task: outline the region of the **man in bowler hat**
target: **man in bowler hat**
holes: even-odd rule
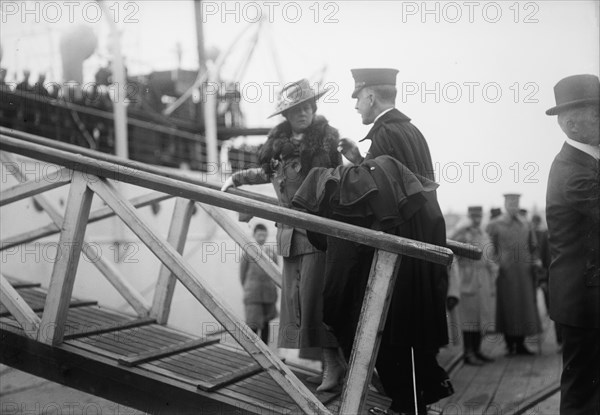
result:
[[[546,111],[546,115],[557,115],[559,125],[567,138],[550,169],[546,200],[546,213],[551,259],[549,274],[550,316],[561,328],[563,347],[563,371],[561,379],[561,392],[560,415],[600,414],[600,188],[599,184],[600,132],[599,112],[600,104],[600,83],[598,77],[593,75],[575,75],[560,80],[554,88],[556,106]]]
[[[436,357],[439,348],[448,343],[445,303],[448,287],[448,276],[446,267],[406,256],[402,260],[396,282],[376,363],[376,367],[386,393],[393,399],[388,410],[370,410],[374,413],[402,414],[426,413],[426,405],[452,394],[453,390],[447,375],[437,362]],[[420,131],[411,123],[409,118],[395,108],[397,70],[384,68],[352,69],[355,85],[352,97],[357,100],[356,107],[365,125],[374,124],[364,140],[371,140],[371,145],[368,154],[363,159],[355,143],[347,139],[341,140],[338,150],[349,160],[355,164],[360,164],[365,160],[385,155],[393,157],[417,175],[434,181],[434,172],[428,145]],[[365,283],[368,277],[373,251],[353,243],[341,240],[328,241],[326,273],[326,285],[324,293],[324,322],[333,326],[343,316],[348,319],[346,311],[330,306],[339,302],[327,300],[340,295],[340,281],[355,279],[357,274],[363,275],[359,280]],[[446,244],[445,222],[438,203],[435,191],[427,193],[427,203],[407,222],[392,232],[397,235],[442,246]],[[348,324],[352,340],[358,317],[352,315],[353,324]],[[347,357],[352,343],[341,342]],[[365,286],[361,286],[362,294],[355,297],[363,299]],[[416,378],[416,385],[413,384],[413,370]],[[414,365],[410,357],[414,351]]]

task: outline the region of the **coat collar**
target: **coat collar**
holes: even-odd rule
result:
[[[395,108],[387,112],[378,118],[373,125],[367,136],[358,141],[361,142],[367,140],[372,140],[372,138],[379,128],[384,125],[390,123],[396,123],[409,122],[411,119],[407,116]]]
[[[499,218],[499,220],[507,224],[509,224],[513,222],[516,222],[520,224],[526,224],[526,222],[520,217],[518,215],[515,217],[512,216],[506,212],[504,212]]]
[[[561,155],[570,161],[575,163],[581,165],[594,169],[598,169],[598,162],[595,158],[581,150],[580,150],[565,142],[561,150],[560,155]]]

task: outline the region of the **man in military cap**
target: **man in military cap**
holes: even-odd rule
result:
[[[561,150],[554,160],[550,171],[546,199],[546,215],[551,256],[549,272],[550,317],[560,325],[563,345],[563,371],[561,379],[560,415],[600,414],[600,179],[599,175],[600,143],[600,82],[596,75],[575,75],[563,79],[556,84],[554,91],[557,105],[547,111],[546,115],[557,115],[560,127],[567,137]]]
[[[494,208],[490,209],[490,220],[492,220],[498,217],[502,214],[502,212],[501,208]]]
[[[382,155],[389,155],[400,161],[413,172],[434,181],[434,171],[430,153],[426,140],[418,129],[411,123],[411,119],[394,107],[397,93],[396,84],[396,76],[399,70],[384,68],[369,68],[367,69],[355,69],[351,71],[355,81],[355,88],[351,96],[357,100],[355,108],[361,114],[363,125],[374,124],[367,136],[359,141],[371,140],[371,145],[365,158],[361,156],[356,143],[347,139],[340,140],[339,150],[347,159],[355,164],[359,164],[365,159],[373,158]]]
[[[446,267],[410,257],[403,257],[399,270],[378,355],[376,367],[386,393],[393,399],[387,413],[413,413],[416,405],[419,414],[427,412],[425,406],[451,394],[453,390],[447,375],[437,362],[436,356],[440,347],[448,343],[446,315],[446,297],[448,289],[448,276]],[[434,181],[434,172],[428,145],[419,130],[411,123],[409,118],[395,108],[397,70],[385,68],[351,70],[355,81],[355,88],[352,97],[357,99],[356,107],[365,125],[374,124],[364,140],[371,140],[371,146],[365,158],[361,156],[356,143],[347,139],[341,140],[338,150],[349,160],[355,164],[383,155],[392,156],[416,174]],[[330,306],[339,302],[327,300],[339,296],[338,282],[358,273],[364,274],[363,282],[367,280],[373,252],[365,247],[342,240],[328,241],[328,261],[326,269],[326,285],[324,293],[324,323],[345,312]],[[397,235],[441,246],[446,244],[445,222],[437,200],[436,191],[426,194],[427,203],[406,223],[391,232]],[[416,385],[413,384],[413,370],[416,378]],[[410,353],[414,351],[414,366]]]
[[[536,277],[533,271],[534,264],[537,260],[535,234],[520,213],[519,204],[520,194],[504,194],[506,212],[488,224],[487,230],[495,250],[499,267],[499,274],[497,280],[496,331],[504,334],[508,355],[532,355],[525,345],[525,337],[540,333],[541,327],[536,301]]]

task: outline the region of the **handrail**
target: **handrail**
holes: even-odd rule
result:
[[[113,155],[104,153],[78,146],[52,140],[31,134],[9,129],[4,127],[0,127],[0,133],[33,143],[90,157],[119,165],[125,169],[138,170],[159,175],[214,190],[220,190],[221,185],[207,180],[201,180],[182,173],[179,173],[168,169],[139,162],[123,159]],[[451,240],[447,240],[447,248],[451,249],[455,255],[473,259],[480,259],[482,255],[482,250],[475,246]],[[234,188],[227,191],[229,193],[273,205],[278,205],[277,199],[254,192]],[[216,169],[211,173],[217,173]]]
[[[196,185],[180,180],[167,177],[161,174],[150,173],[137,169],[123,171],[122,166],[110,162],[68,152],[17,139],[0,133],[0,149],[47,162],[61,165],[84,174],[109,178],[204,203],[249,214],[304,229],[370,246],[377,249],[408,256],[448,266],[452,261],[453,255],[450,249],[340,222],[270,204]]]

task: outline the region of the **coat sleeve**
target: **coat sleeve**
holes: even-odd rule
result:
[[[496,223],[492,222],[487,225],[486,230],[490,240],[490,242],[493,248],[493,255],[490,256],[490,258],[493,262],[497,263],[499,262],[498,237],[497,227]]]
[[[597,179],[591,175],[583,173],[575,173],[567,179],[565,193],[566,199],[570,204],[574,210],[591,219],[597,227],[600,221],[600,185]]]
[[[265,184],[270,182],[269,178],[262,168],[253,168],[249,169],[243,170],[237,172],[232,175],[232,180],[236,186],[247,185],[252,185]]]

